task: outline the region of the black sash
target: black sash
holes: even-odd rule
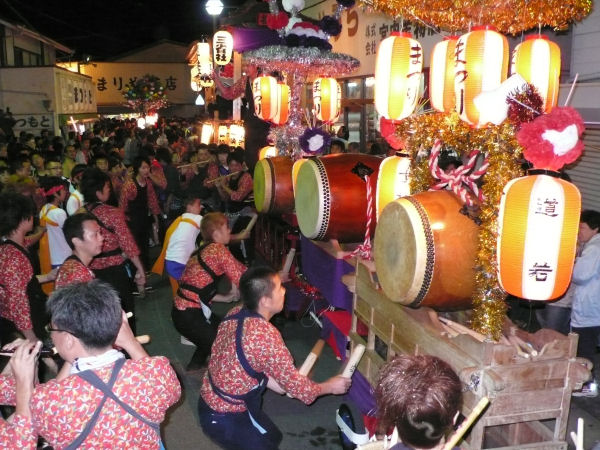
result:
[[[92,204],[86,204],[84,207],[88,213],[92,215],[97,221],[100,226],[101,227],[116,237],[116,232],[114,228],[110,227],[103,223],[97,215],[92,211],[103,203],[97,202]],[[104,251],[95,256],[94,259],[107,257],[119,255],[122,253],[122,249],[119,247],[108,251]]]
[[[217,279],[218,277],[215,273],[204,261],[201,256],[201,252],[210,244],[206,244],[198,249],[191,257],[195,256],[202,267],[212,278],[212,282],[202,288],[186,283],[180,283],[178,287],[177,294],[179,296],[190,302],[197,304],[203,304],[208,307],[207,303],[217,294]],[[182,289],[188,290],[196,293],[199,297],[200,301],[193,300],[186,296],[182,291]]]

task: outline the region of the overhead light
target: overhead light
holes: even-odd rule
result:
[[[220,15],[222,11],[224,7],[224,6],[221,0],[207,0],[205,7],[206,10],[209,15],[214,16]]]
[[[200,106],[204,106],[205,104],[205,102],[200,92],[195,101],[195,105]]]

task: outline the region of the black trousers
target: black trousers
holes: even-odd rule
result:
[[[216,337],[218,327],[222,319],[213,313],[210,319],[210,323],[205,317],[201,308],[188,308],[184,310],[180,310],[174,307],[172,310],[172,319],[176,329],[183,336],[196,345],[196,350],[190,362],[194,362],[201,365],[205,363],[207,358],[210,354],[212,345]]]
[[[597,366],[598,358],[596,354],[596,347],[598,344],[598,339],[600,335],[600,326],[596,326],[592,327],[584,327],[582,328],[572,327],[572,331],[579,335],[577,354],[578,357],[582,357],[590,360],[594,365],[592,371],[592,375],[597,381],[600,376],[600,372]]]
[[[97,278],[110,284],[117,292],[121,300],[121,304],[124,311],[133,313],[134,315],[128,319],[130,326],[135,335],[136,330],[135,321],[134,302],[134,298],[132,294],[133,288],[133,284],[125,266],[125,263],[119,265],[109,267],[102,269],[98,269],[92,270]]]

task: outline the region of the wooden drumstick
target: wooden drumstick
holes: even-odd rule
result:
[[[282,269],[282,273],[285,274],[289,274],[294,257],[296,252],[296,248],[290,248],[290,249],[287,255]]]
[[[463,422],[455,432],[451,435],[449,439],[444,446],[442,450],[450,450],[456,445],[471,426],[478,418],[482,414],[484,410],[490,402],[487,397],[482,397],[481,399],[473,409],[467,418]]]
[[[136,336],[135,339],[141,344],[145,344],[149,343],[151,339],[149,335],[139,335],[141,336]],[[130,318],[133,317],[133,312],[127,312],[126,314],[126,318]]]
[[[322,352],[323,348],[324,348],[325,340],[319,339],[315,344],[298,370],[298,373],[304,376],[308,376],[312,368]],[[293,398],[291,394],[287,393],[287,397]]]
[[[365,347],[362,343],[355,346],[355,347],[350,356],[346,365],[341,374],[341,376],[347,378],[351,378],[363,355],[365,351]]]
[[[258,215],[253,213],[251,221],[249,222],[244,231],[247,233],[250,233],[257,221],[258,217]]]

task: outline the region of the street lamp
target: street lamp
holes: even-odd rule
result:
[[[205,7],[206,10],[208,14],[212,16],[216,16],[220,15],[224,7],[224,6],[221,0],[207,0]]]

